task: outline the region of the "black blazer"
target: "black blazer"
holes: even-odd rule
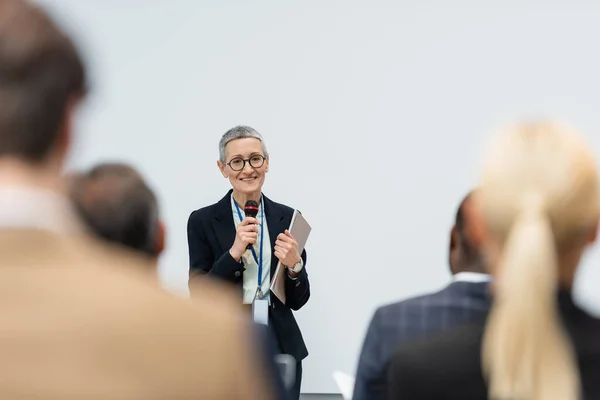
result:
[[[456,327],[486,315],[490,306],[490,301],[487,282],[469,282],[455,281],[440,291],[380,307],[375,313],[368,328],[359,359],[353,395],[353,400],[376,400],[385,399],[386,391],[387,367],[398,345],[412,339],[450,330]]]
[[[244,266],[242,262],[237,262],[231,257],[229,250],[235,241],[235,229],[230,198],[232,191],[231,189],[218,203],[202,208],[191,213],[187,226],[190,268],[190,277],[199,274],[204,274],[227,281],[240,287],[240,297],[242,292]],[[304,262],[304,267],[295,281],[286,276],[285,286],[286,304],[281,303],[276,296],[271,295],[270,322],[282,353],[292,355],[299,361],[305,358],[308,354],[302,335],[291,310],[299,310],[308,300],[310,296],[310,287],[306,267],[306,250],[301,255]],[[293,209],[284,205],[272,201],[263,195],[265,212],[272,250],[278,235],[288,229],[293,215]],[[270,273],[272,278],[279,260],[273,255],[271,259]]]
[[[480,361],[482,340],[485,328],[486,318],[482,316],[470,324],[441,335],[407,344],[399,348],[393,358],[388,374],[390,400],[419,399],[462,399],[483,400],[488,399],[486,383],[482,374]],[[600,320],[594,318],[575,305],[569,292],[560,292],[558,299],[558,303],[564,326],[573,344],[577,358],[583,391],[583,399],[600,399]]]

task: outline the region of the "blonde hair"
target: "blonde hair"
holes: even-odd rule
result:
[[[555,123],[540,122],[520,124],[499,134],[486,156],[478,194],[478,203],[489,232],[501,245],[501,252],[495,268],[494,302],[486,328],[482,351],[482,361],[491,399],[564,400],[578,400],[580,393],[580,381],[574,352],[562,326],[556,303],[560,256],[594,227],[599,217],[598,179],[594,157],[581,137],[569,128]]]

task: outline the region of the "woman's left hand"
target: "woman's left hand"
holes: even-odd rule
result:
[[[289,268],[293,268],[296,264],[302,260],[300,255],[298,251],[297,243],[296,241],[288,230],[283,233],[278,235],[275,245],[274,250],[274,254],[285,267]]]

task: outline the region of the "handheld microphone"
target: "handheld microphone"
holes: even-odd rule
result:
[[[245,203],[244,210],[245,216],[248,217],[256,218],[257,215],[259,210],[259,205],[256,201],[250,200],[249,200]],[[248,244],[247,247],[248,250],[252,248],[252,244]]]

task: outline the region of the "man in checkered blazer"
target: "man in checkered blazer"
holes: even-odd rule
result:
[[[487,313],[491,304],[487,293],[490,276],[485,273],[480,250],[473,240],[474,236],[471,231],[474,217],[471,193],[462,200],[457,212],[455,224],[451,231],[449,255],[450,267],[453,277],[452,282],[446,287],[438,292],[413,298],[381,307],[377,309],[370,323],[360,356],[356,377],[353,400],[377,400],[385,398],[386,386],[387,365],[399,343],[431,333],[436,333],[470,321],[475,318]]]

